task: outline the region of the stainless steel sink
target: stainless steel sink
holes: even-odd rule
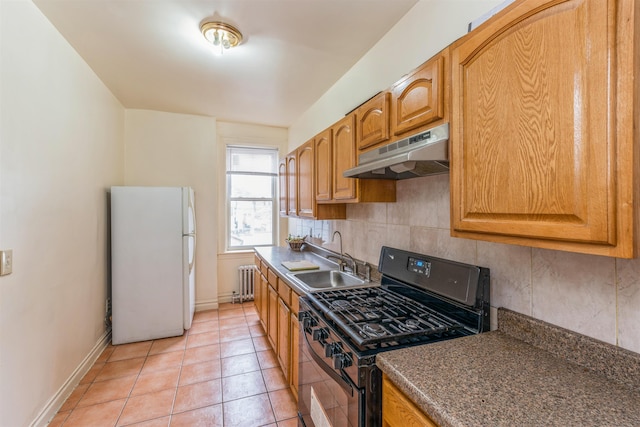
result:
[[[316,271],[293,273],[289,273],[288,275],[298,282],[311,290],[346,287],[362,285],[368,282],[348,273],[335,270],[322,270],[320,271]]]

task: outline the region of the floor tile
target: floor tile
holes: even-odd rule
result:
[[[256,324],[249,324],[249,328],[251,336],[254,337],[259,337],[266,336],[266,334],[262,326],[258,321]]]
[[[178,387],[173,409],[173,413],[179,413],[220,403],[222,402],[222,388],[220,379],[212,380]]]
[[[223,378],[222,381],[222,391],[223,401],[225,402],[264,393],[267,391],[262,375],[260,371],[256,371],[247,373]]]
[[[127,427],[169,427],[170,417],[168,416],[165,417],[163,417],[141,422],[128,425]]]
[[[177,337],[166,338],[154,341],[149,352],[149,355],[153,355],[157,354],[183,350],[185,349],[187,338],[186,333],[185,335]]]
[[[131,359],[106,363],[95,379],[95,381],[100,381],[139,374],[145,361],[144,357]]]
[[[186,348],[190,348],[197,347],[208,345],[219,344],[219,332],[217,331],[205,332],[197,334],[191,334],[188,336]]]
[[[250,330],[248,326],[244,325],[245,326],[231,328],[227,329],[220,329],[219,336],[220,343],[240,340],[247,339],[251,339],[251,334]]]
[[[179,367],[182,365],[184,355],[184,351],[174,351],[172,352],[164,353],[148,356],[146,360],[142,369],[142,374],[146,374],[150,372],[165,370],[170,368]]]
[[[226,425],[237,427],[255,427],[275,422],[275,418],[267,393],[236,400],[223,403],[223,412]]]
[[[241,306],[236,308],[232,308],[227,310],[221,310],[218,315],[219,320],[237,317],[244,317],[245,313],[244,314],[244,310]]]
[[[84,384],[80,384],[75,388],[71,394],[63,404],[59,411],[62,412],[68,411],[74,409],[80,400],[91,384],[89,382]]]
[[[120,399],[122,400],[113,401],[99,404],[73,410],[63,425],[65,427],[85,427],[89,426],[94,427],[113,427],[116,423],[123,407],[127,399]]]
[[[118,421],[118,426],[124,426],[138,422],[150,420],[166,416],[170,414],[175,394],[175,389],[170,389],[129,398]]]
[[[194,314],[193,323],[211,320],[218,320],[218,310],[209,310],[205,311],[201,311],[197,312]]]
[[[236,375],[253,371],[260,371],[260,366],[258,360],[255,354],[248,354],[226,358],[222,359],[222,375],[223,377]]]
[[[221,371],[221,363],[220,359],[215,359],[209,361],[183,366],[180,373],[179,384],[180,386],[219,378],[222,376]]]
[[[78,403],[76,407],[83,407],[96,404],[120,399],[127,398],[132,389],[138,375],[133,375],[103,381],[93,382]]]
[[[277,358],[275,354],[272,350],[267,350],[265,351],[260,351],[256,353],[257,357],[259,361],[260,367],[262,369],[277,367],[279,366],[278,363]]]
[[[267,337],[265,336],[258,336],[252,338],[255,350],[259,352],[259,351],[263,351],[268,350],[271,348]]]
[[[84,376],[79,383],[80,384],[87,384],[93,382],[99,374],[105,365],[105,363],[95,363]]]
[[[218,344],[206,346],[197,347],[186,349],[184,357],[183,365],[198,363],[220,358],[220,347]]]
[[[95,363],[105,363],[111,355],[115,349],[115,346],[114,346],[110,344],[104,350],[98,358]]]
[[[222,404],[218,404],[173,415],[171,419],[171,427],[223,427],[223,417]],[[227,423],[227,427],[231,425]]]
[[[62,411],[57,413],[51,421],[47,425],[47,427],[61,427],[65,421],[71,413],[71,411]]]
[[[233,318],[224,318],[219,321],[219,329],[223,335],[226,330],[231,329],[244,328],[248,328],[248,325],[244,317],[235,317]]]
[[[222,358],[236,356],[244,354],[254,353],[255,349],[253,345],[253,341],[249,338],[248,339],[226,342],[220,342],[220,357]]]
[[[276,420],[283,420],[295,417],[297,414],[297,404],[291,393],[286,389],[270,392],[268,393]]]
[[[194,323],[192,325],[188,332],[189,335],[207,332],[217,331],[219,328],[219,322],[216,320],[211,320],[209,321],[205,321]]]
[[[178,366],[164,370],[140,374],[135,384],[131,393],[132,396],[140,395],[172,388],[176,388],[178,383],[178,379],[182,368]]]
[[[297,427],[298,425],[298,419],[297,417],[295,418],[291,418],[286,420],[278,421],[277,423],[277,427]]]
[[[106,362],[111,362],[128,359],[143,357],[147,356],[153,342],[151,341],[146,341],[144,342],[139,342],[115,346],[113,352]]]
[[[288,389],[289,385],[280,368],[268,368],[261,371],[263,376],[266,387],[268,391],[271,391],[283,389]]]

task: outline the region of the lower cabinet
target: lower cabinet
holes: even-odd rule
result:
[[[391,382],[387,376],[383,374],[382,395],[382,409],[383,427],[438,427],[436,423],[425,414]]]
[[[276,290],[270,285],[268,287],[268,315],[267,335],[270,343],[273,349],[277,349],[278,331],[278,295]]]
[[[290,324],[290,315],[291,311],[281,298],[278,301],[278,332],[277,353],[277,357],[285,378],[290,378],[291,345]]]
[[[298,317],[299,297],[272,269],[268,268],[266,276],[257,268],[255,275],[255,297],[254,301],[259,318],[266,333],[268,341],[277,357],[281,369],[296,399],[298,395],[298,356],[299,334]],[[266,265],[262,260],[256,257],[256,265]]]

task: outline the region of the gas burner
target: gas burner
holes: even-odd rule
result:
[[[331,307],[337,310],[340,310],[345,309],[351,306],[351,304],[348,300],[339,299],[334,301],[330,302]]]
[[[364,325],[363,324],[362,331],[367,335],[373,337],[378,337],[383,336],[387,334],[387,331],[379,324],[372,323],[368,323]]]
[[[403,326],[407,327],[409,329],[418,329],[420,326],[420,322],[416,319],[407,319],[406,322],[404,322]]]

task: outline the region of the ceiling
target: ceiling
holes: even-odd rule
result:
[[[156,110],[216,117],[220,120],[288,127],[361,58],[419,0],[33,0],[36,5],[75,49],[126,108]],[[199,31],[200,23],[210,18],[223,21],[236,27],[243,33],[244,41],[240,46],[217,55]]]

